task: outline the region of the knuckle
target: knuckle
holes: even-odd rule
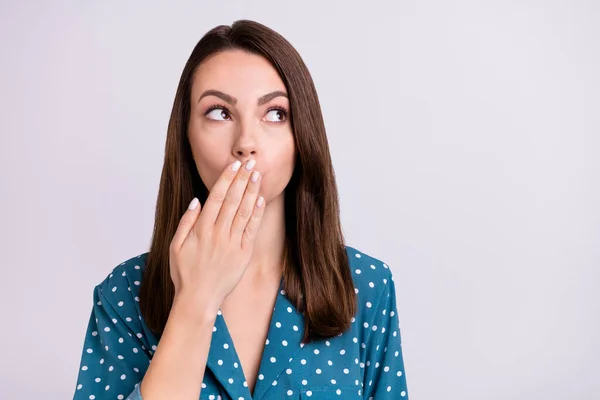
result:
[[[220,203],[224,201],[226,197],[226,194],[222,192],[218,191],[215,191],[210,193],[210,196],[214,202],[216,202]]]
[[[240,206],[237,212],[237,215],[244,219],[246,219],[250,216],[251,212],[251,210],[246,207]]]

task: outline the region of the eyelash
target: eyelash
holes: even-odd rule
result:
[[[268,122],[279,123],[283,123],[287,121],[288,113],[289,113],[288,109],[282,106],[273,106],[266,111],[267,113],[273,110],[277,110],[282,112],[284,115],[285,120],[281,121],[270,121]],[[212,111],[216,109],[222,109],[228,113],[230,116],[231,114],[228,108],[223,104],[218,103],[211,106],[204,112],[204,116],[206,116]],[[217,122],[223,122],[221,121],[214,121]]]

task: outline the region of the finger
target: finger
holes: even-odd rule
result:
[[[223,202],[222,206],[216,221],[215,222],[215,228],[220,232],[225,232],[230,235],[233,220],[237,212],[247,187],[252,170],[256,162],[255,160],[251,159],[241,168],[234,180],[231,184]]]
[[[241,242],[241,248],[247,248],[253,245],[266,208],[266,203],[263,197],[259,196],[254,206],[252,215],[249,220],[246,226],[242,235]]]
[[[231,184],[234,180],[242,163],[238,160],[226,168],[213,186],[203,206],[203,212],[197,224],[196,224],[199,228],[204,227],[212,227],[215,223],[224,200]]]
[[[171,249],[177,251],[181,248],[190,231],[191,231],[196,221],[199,214],[200,214],[201,206],[198,199],[194,198],[190,203],[187,209],[181,218],[173,238],[171,242]]]
[[[230,233],[231,237],[239,242],[249,220],[253,213],[259,192],[262,175],[257,171],[253,171],[243,197],[231,224],[231,229]]]

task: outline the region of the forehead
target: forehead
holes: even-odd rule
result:
[[[206,89],[216,89],[232,95],[241,100],[245,97],[254,99],[274,90],[286,91],[285,86],[275,68],[264,57],[239,50],[228,50],[212,56],[202,62],[196,71],[193,81],[192,93],[198,95]]]

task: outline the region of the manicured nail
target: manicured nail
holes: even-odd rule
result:
[[[193,210],[198,206],[199,202],[200,201],[196,198],[194,198],[190,203],[188,208],[191,210]]]
[[[240,169],[241,163],[238,159],[232,166],[232,170],[234,171],[238,171],[239,167]]]
[[[246,165],[246,170],[250,171],[255,165],[256,161],[255,159],[251,159]]]
[[[260,195],[257,201],[257,207],[261,207],[262,206],[264,202],[264,198],[261,196]]]
[[[258,180],[259,176],[259,172],[257,171],[253,171],[252,175],[251,176],[251,180],[252,182],[256,182]]]

